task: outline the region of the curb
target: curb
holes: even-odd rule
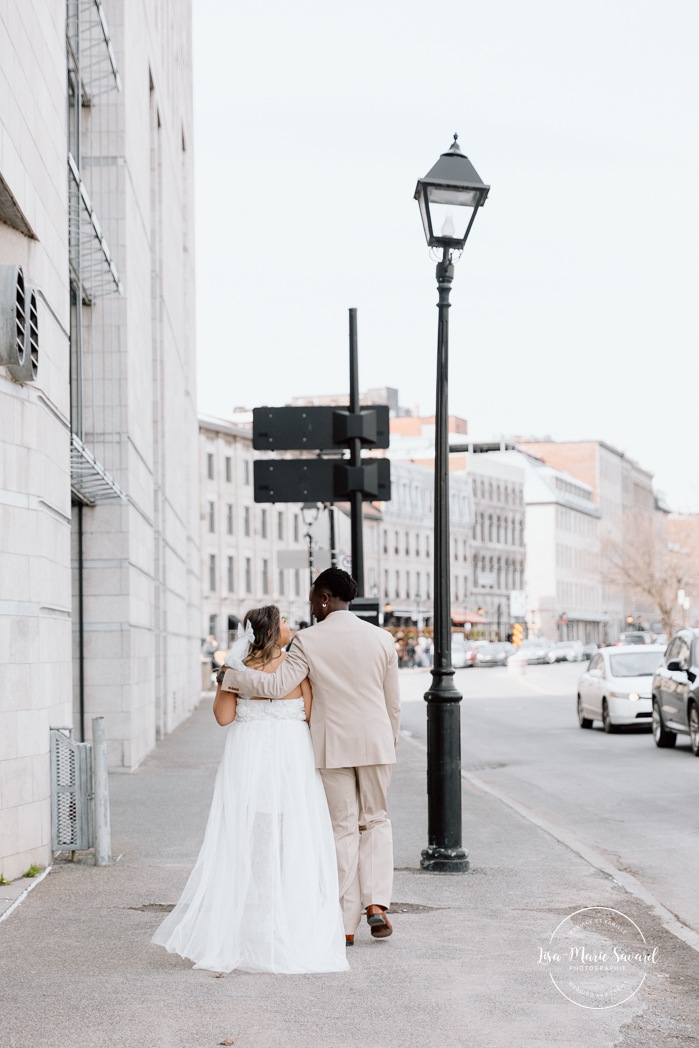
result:
[[[25,889],[0,913],[0,923],[6,919],[26,898],[31,891],[47,876],[52,869],[51,863],[41,874],[32,879]]]
[[[478,775],[462,770],[461,777],[480,791],[489,795],[547,833],[592,866],[611,878],[653,910],[666,930],[699,953],[699,933],[681,921],[650,892],[635,876],[617,867],[601,853],[577,841],[573,835],[563,827],[559,826],[540,816],[532,809],[510,797],[502,791],[481,779]],[[407,732],[401,732],[401,737],[423,752],[428,752],[423,743]]]

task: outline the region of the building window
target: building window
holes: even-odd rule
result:
[[[269,594],[269,579],[268,560],[264,558],[262,560],[262,594]]]
[[[209,557],[209,589],[210,593],[215,593],[217,588],[216,585],[216,557],[212,553]]]
[[[396,569],[395,574],[395,592],[396,598],[400,598],[400,573]]]
[[[249,460],[245,459],[243,463],[243,481],[244,485],[249,486],[250,482],[250,465]]]
[[[232,556],[228,556],[227,561],[227,584],[229,593],[234,593],[234,559]]]
[[[498,514],[496,525],[496,539],[497,543],[501,543],[502,539],[502,527],[501,518]]]
[[[492,513],[488,517],[488,540],[491,544],[493,541],[494,529],[493,518]]]
[[[207,478],[213,481],[214,477],[214,457],[213,453],[207,453]]]
[[[250,507],[245,506],[244,511],[244,534],[246,537],[250,537],[251,531],[251,522]]]
[[[473,566],[473,587],[476,588],[478,587],[478,559],[475,555],[472,562]]]
[[[279,595],[284,596],[285,590],[284,571],[280,569],[278,575],[278,589]]]
[[[234,513],[232,504],[227,504],[226,519],[226,527],[228,535],[233,535],[234,531]]]
[[[415,555],[420,557],[420,537],[419,533],[415,533]]]
[[[421,595],[420,580],[420,573],[416,571],[415,582],[415,595],[416,599],[419,599]]]
[[[294,592],[296,597],[300,596],[300,569],[295,569],[294,574]]]
[[[520,547],[524,546],[524,525],[523,520],[520,519],[519,524],[519,545]]]
[[[468,556],[468,551],[467,542],[465,538],[463,541],[463,558],[464,562],[467,562]]]
[[[410,573],[406,570],[405,577],[406,582],[405,587],[405,593],[406,599],[410,599]]]
[[[215,533],[215,502],[210,500],[208,503],[208,529],[209,533]]]
[[[247,557],[245,559],[245,589],[247,594],[252,594],[252,563],[251,558]]]
[[[394,554],[397,555],[399,554],[399,532],[395,530],[394,535]]]
[[[266,540],[267,537],[267,510],[262,508],[261,512],[260,521],[261,537]],[[268,592],[265,589],[264,592]]]
[[[389,574],[388,570],[384,570],[384,597],[387,601],[390,595],[389,592]]]
[[[405,555],[408,556],[410,555],[409,537],[409,533],[407,531],[405,534]]]
[[[485,542],[485,517],[484,513],[481,513],[479,523],[480,521],[480,538],[481,542]]]
[[[232,483],[232,460],[230,456],[226,456],[225,461],[225,478],[227,483]]]
[[[425,598],[427,601],[431,600],[431,576],[429,572],[426,575],[426,589]]]
[[[383,529],[383,553],[388,555],[388,533],[386,529]]]
[[[453,581],[453,600],[458,603],[459,599],[459,583],[458,576],[454,576]]]
[[[279,510],[277,520],[277,537],[281,542],[284,538],[284,515],[282,511]]]

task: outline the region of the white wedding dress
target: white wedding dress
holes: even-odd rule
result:
[[[195,962],[195,967],[224,973],[236,969],[251,972],[302,973],[348,971],[339,896],[335,848],[329,812],[320,774],[315,768],[310,734],[305,719],[303,699],[267,700],[238,698],[235,719],[228,728],[224,754],[217,774],[210,813],[200,854],[179,901],[160,926],[151,941]]]

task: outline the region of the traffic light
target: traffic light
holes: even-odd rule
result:
[[[521,646],[524,636],[524,626],[520,623],[514,623],[512,631],[512,644],[517,647]]]

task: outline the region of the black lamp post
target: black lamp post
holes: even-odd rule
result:
[[[436,271],[439,297],[435,437],[434,556],[434,664],[432,670],[432,685],[425,695],[427,710],[428,845],[421,853],[421,868],[435,872],[465,872],[470,865],[462,842],[460,744],[460,694],[454,685],[451,655],[450,530],[448,421],[448,314],[455,251],[460,255],[479,209],[486,200],[489,190],[459,147],[454,134],[454,142],[425,177],[418,181],[415,196],[418,201],[428,246],[443,250]]]

